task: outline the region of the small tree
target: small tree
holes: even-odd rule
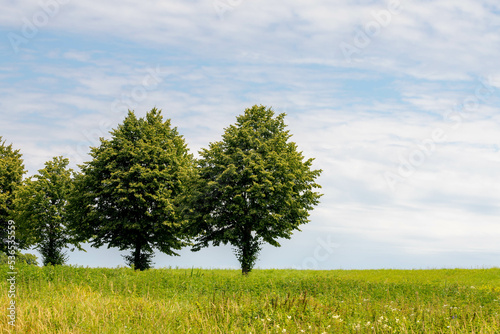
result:
[[[111,132],[112,136],[110,140],[101,139],[100,147],[91,148],[92,160],[81,166],[82,172],[76,179],[76,184],[71,203],[74,228],[79,230],[83,239],[89,239],[96,248],[108,243],[108,247],[117,247],[121,250],[132,249],[131,256],[125,256],[126,263],[140,270],[149,269],[154,247],[169,255],[178,255],[175,251],[185,246],[180,229],[182,222],[179,210],[179,197],[184,191],[189,174],[193,169],[193,162],[183,138],[170,124],[170,120],[164,121],[160,111],[154,108],[143,118],[137,119],[134,113],[130,111],[122,124]]]
[[[13,261],[9,259],[9,255],[5,254],[5,253],[0,251],[0,263],[1,265],[16,263],[23,263],[29,265],[33,265],[37,266],[38,265],[37,256],[33,254],[27,253],[22,254],[24,253],[17,252],[15,255],[15,260]]]
[[[28,265],[33,265],[38,266],[38,259],[36,255],[29,253],[19,253],[17,256],[17,261]]]
[[[6,242],[8,230],[8,223],[9,219],[12,219],[13,211],[13,203],[16,190],[22,182],[22,179],[25,172],[22,157],[19,151],[12,148],[12,144],[7,146],[5,141],[2,141],[2,137],[0,135],[0,251],[7,253],[8,249],[8,243]],[[22,241],[17,238],[17,242]],[[21,242],[21,246],[23,246],[23,242]]]
[[[305,160],[294,142],[287,142],[291,136],[284,122],[285,113],[274,117],[273,111],[262,106],[253,106],[238,117],[236,124],[226,128],[221,141],[210,143],[209,148],[200,152],[201,157],[198,161],[199,176],[195,181],[186,208],[192,217],[187,232],[195,238],[193,252],[208,246],[211,241],[215,247],[221,244],[230,244],[235,247],[235,253],[240,263],[243,275],[249,273],[256,262],[262,243],[268,243],[279,248],[278,238],[290,238],[294,230],[299,230],[298,226],[308,222],[309,211],[318,203],[321,195],[312,189],[321,187],[313,181],[320,175],[321,170],[310,170],[313,159]]]
[[[37,175],[26,180],[18,192],[15,199],[17,232],[26,242],[26,246],[35,246],[42,256],[44,265],[61,265],[66,262],[67,257],[63,250],[69,245],[74,245],[81,249],[74,232],[69,229],[67,209],[68,198],[72,187],[72,170],[67,168],[69,160],[62,157],[54,157],[51,161],[45,162],[45,168],[39,170]]]

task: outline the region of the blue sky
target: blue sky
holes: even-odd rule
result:
[[[108,131],[121,122],[129,108],[140,116],[157,106],[186,139],[192,153],[219,139],[225,127],[235,122],[235,117],[256,103],[271,106],[278,113],[285,112],[292,138],[306,157],[316,157],[314,167],[324,169],[319,182],[324,187],[321,203],[311,214],[311,222],[289,240],[283,240],[281,248],[263,247],[257,268],[301,268],[306,269],[488,267],[500,265],[500,70],[497,65],[500,52],[500,5],[494,0],[390,1],[274,1],[248,0],[152,1],[138,4],[134,1],[0,0],[0,136],[21,150],[30,176],[54,156],[63,155],[70,159],[73,169],[88,159],[89,146],[97,145],[99,137],[109,137]],[[157,253],[155,267],[237,268],[238,264],[229,247],[217,247],[194,253],[185,248],[177,258]],[[87,247],[88,253],[70,252],[70,264],[113,267],[124,264],[119,250]]]

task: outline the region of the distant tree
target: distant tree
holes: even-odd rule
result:
[[[9,255],[5,253],[2,251],[0,251],[0,264],[2,265],[9,264]]]
[[[24,253],[17,252],[15,255],[15,260],[13,261],[17,264],[18,263],[22,263],[30,265],[34,265],[36,266],[38,265],[37,256],[33,254],[27,253],[22,254]],[[0,264],[4,265],[5,264],[9,264],[10,260],[9,261],[9,256],[5,253],[0,251]]]
[[[44,265],[62,265],[68,259],[63,249],[71,244],[81,249],[75,232],[70,229],[67,211],[68,200],[72,187],[72,170],[67,168],[69,159],[61,157],[54,157],[51,161],[45,162],[45,168],[39,170],[38,174],[26,180],[16,195],[15,204],[16,212],[15,217],[17,233],[25,240],[25,246],[34,246],[42,256]]]
[[[21,153],[17,150],[12,149],[12,144],[7,146],[5,140],[2,141],[2,137],[0,135],[0,251],[7,253],[8,249],[7,237],[8,229],[8,221],[12,219],[13,211],[13,203],[16,189],[21,185],[23,176],[25,172]]]
[[[211,241],[215,247],[221,244],[232,244],[244,275],[251,271],[257,259],[262,243],[268,243],[279,248],[278,238],[290,238],[294,230],[299,230],[298,226],[308,222],[309,211],[318,203],[321,195],[312,189],[321,187],[314,181],[322,171],[311,169],[313,159],[305,160],[295,143],[287,141],[291,136],[284,122],[285,113],[274,117],[273,109],[262,106],[253,106],[238,117],[236,124],[226,128],[221,141],[210,143],[209,148],[200,152],[201,157],[198,161],[198,178],[194,181],[194,185],[187,197],[186,208],[191,217],[187,230],[190,235],[195,238],[193,252],[208,246]]]
[[[171,127],[170,120],[164,121],[160,111],[154,108],[143,118],[137,118],[130,110],[122,125],[111,132],[112,136],[110,140],[101,139],[100,146],[91,148],[92,160],[81,166],[81,174],[77,177],[71,202],[73,223],[79,230],[83,239],[89,239],[95,248],[107,243],[109,247],[117,247],[121,250],[132,249],[131,255],[125,257],[127,263],[142,271],[150,267],[154,248],[169,255],[179,255],[174,251],[180,249],[185,245],[180,228],[182,221],[179,210],[179,195],[183,193],[189,176],[195,166],[182,136],[178,134],[177,129]]]
[[[17,262],[23,263],[29,265],[33,265],[38,266],[38,258],[36,255],[29,253],[19,253],[17,256]]]

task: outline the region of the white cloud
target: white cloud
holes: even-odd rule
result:
[[[241,52],[252,52],[286,61],[296,58],[314,57],[323,62],[337,58],[342,61],[339,45],[342,41],[352,44],[358,28],[363,30],[367,23],[376,22],[374,14],[389,9],[388,3],[382,2],[359,4],[346,1],[332,3],[326,1],[311,3],[296,1],[281,1],[269,2],[259,1],[245,2],[226,13],[224,21],[220,19],[209,1],[171,1],[167,4],[150,2],[139,5],[132,1],[108,2],[89,1],[65,4],[46,28],[52,30],[61,30],[93,36],[98,39],[104,35],[146,44],[150,46],[163,45],[168,48],[180,48],[194,53],[203,48],[206,56],[221,56],[221,50],[225,51],[227,59]],[[498,45],[498,17],[485,2],[462,0],[419,3],[401,2],[401,13],[391,15],[390,23],[370,39],[372,43],[362,50],[360,67],[363,68],[366,61],[387,71],[396,70],[419,77],[425,74],[430,78],[436,79],[457,77],[464,78],[472,71],[486,76],[489,67],[495,64]],[[32,20],[32,15],[41,9],[35,1],[27,1],[17,8],[6,11],[3,25],[13,29],[22,26],[22,16]]]
[[[325,194],[309,225],[301,242],[314,248],[314,240],[323,231],[348,238],[340,251],[358,258],[359,267],[366,266],[354,246],[367,242],[365,247],[387,245],[387,252],[398,250],[420,263],[430,254],[445,254],[462,249],[467,236],[472,236],[467,248],[472,252],[493,252],[500,233],[494,223],[500,197],[495,185],[500,183],[498,175],[500,118],[498,114],[500,83],[496,56],[499,52],[500,18],[497,4],[492,1],[446,1],[418,3],[402,2],[402,9],[349,64],[340,51],[340,42],[353,43],[357,32],[375,19],[372,13],[387,9],[387,2],[305,2],[295,1],[245,1],[220,19],[210,1],[189,1],[149,2],[139,5],[131,1],[69,2],[24,45],[24,49],[17,55],[12,52],[0,66],[2,70],[0,88],[0,135],[21,149],[31,175],[53,156],[68,154],[73,167],[87,159],[88,147],[123,120],[127,108],[134,109],[140,117],[156,105],[185,136],[193,153],[220,138],[224,127],[235,122],[235,117],[253,104],[272,106],[277,113],[286,112],[292,137],[307,158],[316,157],[314,167],[325,170],[320,180]],[[437,128],[445,132],[446,140],[439,142],[413,174],[400,181],[394,191],[383,176],[389,171],[397,174],[402,159],[407,159]],[[23,16],[29,20],[41,9],[37,1],[22,1],[14,7],[9,4],[0,15],[2,33],[22,33]],[[488,97],[478,100],[477,108],[463,111],[455,107],[475,97],[482,78],[497,88]],[[146,79],[154,69],[159,69],[158,81]],[[334,266],[339,260],[333,256],[328,266]]]

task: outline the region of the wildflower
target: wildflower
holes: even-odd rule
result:
[[[291,316],[287,316],[288,319],[291,319]]]
[[[286,329],[283,329],[282,332],[285,333],[286,333]]]

